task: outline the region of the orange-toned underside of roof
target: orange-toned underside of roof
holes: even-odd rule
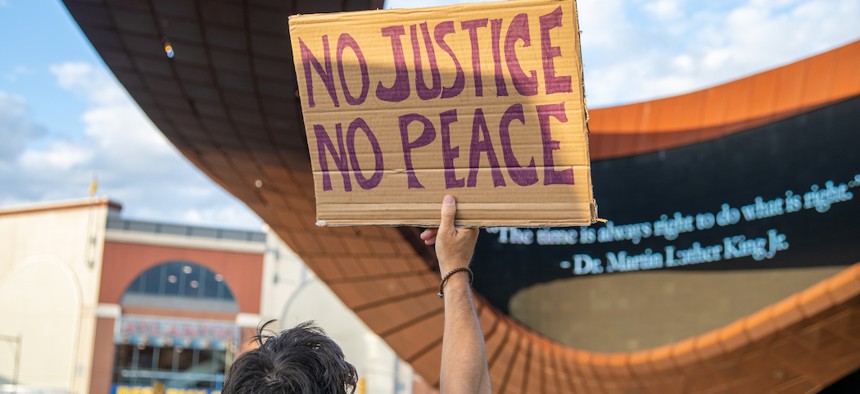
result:
[[[444,308],[435,295],[440,277],[426,249],[413,244],[415,234],[396,228],[315,228],[313,182],[295,94],[296,84],[284,21],[292,14],[372,7],[372,1],[329,2],[248,0],[240,3],[204,2],[98,2],[65,0],[69,10],[112,71],[156,125],[189,160],[260,215],[324,282],[430,384],[438,384]],[[488,305],[479,295],[476,300],[487,345],[494,391],[517,393],[612,392],[763,392],[767,390],[798,392],[821,388],[860,367],[860,265],[854,265],[837,276],[744,319],[710,333],[661,348],[633,353],[601,354],[567,348],[525,328]],[[860,41],[839,49],[769,72],[691,94],[656,101],[591,111],[592,158],[601,159],[636,154],[702,141],[860,94]],[[163,55],[162,39],[169,36],[177,55],[171,60]]]
[[[589,123],[591,158],[597,160],[634,155],[701,142],[769,123],[818,108],[831,103],[857,96],[860,90],[860,40],[847,45],[792,64],[695,92],[662,99],[589,111],[591,119]]]

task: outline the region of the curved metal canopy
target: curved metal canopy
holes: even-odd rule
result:
[[[159,129],[196,166],[258,213],[353,310],[429,383],[438,385],[443,309],[435,295],[439,279],[429,250],[413,243],[415,236],[393,228],[315,228],[313,187],[288,38],[287,17],[292,14],[381,8],[381,1],[246,0],[242,1],[162,0],[138,1],[108,0],[64,0],[68,9],[110,69]],[[527,329],[489,306],[479,295],[476,301],[487,344],[493,385],[497,392],[561,393],[566,392],[762,392],[770,390],[796,392],[820,389],[860,367],[860,265],[855,265],[833,277],[757,313],[709,333],[655,349],[630,353],[601,354],[567,348]],[[844,47],[782,68],[695,93],[643,103],[591,111],[592,159],[626,156],[710,139],[796,114],[860,94],[860,41]],[[166,57],[165,43],[172,45],[173,58]],[[737,96],[749,99],[738,104]],[[646,133],[657,138],[639,138]]]

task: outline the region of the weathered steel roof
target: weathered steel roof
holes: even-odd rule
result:
[[[66,6],[108,66],[158,128],[196,166],[258,213],[324,282],[430,384],[438,383],[444,309],[436,296],[439,276],[428,250],[414,243],[415,234],[390,227],[318,228],[314,225],[314,192],[289,43],[287,17],[292,14],[378,8],[382,1],[323,1],[65,0]],[[796,392],[820,389],[860,367],[860,263],[829,279],[750,316],[703,335],[655,349],[630,353],[603,354],[571,349],[542,337],[489,306],[479,295],[476,299],[488,349],[493,385],[497,392],[702,392],[706,391],[759,392],[770,390]],[[701,141],[764,124],[860,94],[860,41],[838,49],[754,76],[677,97],[591,111],[591,152],[594,160],[632,155]],[[169,41],[175,54],[168,59],[163,45]]]

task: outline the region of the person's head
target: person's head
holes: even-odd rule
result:
[[[264,330],[270,321],[258,328],[258,334],[253,339],[260,346],[239,356],[230,367],[222,392],[224,394],[242,394],[246,393],[265,394],[311,393],[332,394],[353,393],[357,383],[357,373],[355,367],[345,361],[341,348],[318,327],[311,322],[302,323],[277,335],[271,331],[268,335]]]

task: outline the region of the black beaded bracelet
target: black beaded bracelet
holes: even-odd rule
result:
[[[439,292],[438,294],[439,298],[444,300],[444,287],[449,278],[454,274],[461,272],[466,272],[469,277],[469,285],[471,286],[474,277],[473,273],[471,269],[467,267],[460,267],[452,270],[446,274],[443,278],[440,283]]]

